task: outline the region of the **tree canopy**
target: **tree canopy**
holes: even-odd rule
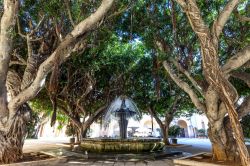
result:
[[[241,128],[237,127],[241,118],[249,114],[250,91],[249,50],[250,33],[249,19],[250,3],[246,0],[215,1],[175,0],[162,1],[158,0],[123,0],[119,1],[109,0],[84,1],[78,0],[41,0],[37,1],[27,0],[1,0],[0,4],[1,8],[0,59],[0,146],[4,147],[0,151],[0,162],[8,163],[17,160],[21,156],[26,124],[29,120],[28,115],[31,111],[28,102],[35,107],[47,110],[51,116],[53,125],[57,116],[58,111],[68,116],[82,130],[89,125],[79,124],[79,117],[92,116],[88,123],[100,115],[111,100],[120,95],[126,95],[132,98],[143,111],[151,110],[156,112],[158,116],[163,116],[174,111],[176,116],[194,109],[205,114],[209,120],[209,136],[213,146],[213,153],[216,159],[229,160],[237,156],[236,152],[238,148],[242,164],[246,166],[248,155],[243,140]],[[3,143],[7,135],[14,140],[15,146]],[[51,100],[51,104],[44,104]]]

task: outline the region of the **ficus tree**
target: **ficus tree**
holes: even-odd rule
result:
[[[141,44],[134,45],[133,43],[122,42],[115,34],[105,38],[105,42],[100,44],[94,49],[87,49],[83,54],[73,58],[64,65],[61,70],[66,72],[61,72],[61,76],[59,78],[59,87],[57,93],[56,101],[58,109],[69,117],[79,132],[79,139],[86,136],[87,128],[103,114],[111,100],[123,93],[123,88],[122,84],[123,74],[132,68],[135,63],[142,55],[142,48]],[[53,125],[56,118],[56,112],[51,122]]]
[[[80,20],[75,19],[73,26],[66,20],[70,20],[59,1],[34,1],[2,0],[3,12],[1,17],[0,48],[0,117],[0,163],[7,163],[15,161],[22,157],[22,148],[24,141],[26,123],[29,119],[29,109],[26,103],[37,95],[43,86],[47,75],[53,70],[55,74],[59,66],[72,55],[86,48],[87,40],[88,35],[104,22],[104,18],[114,2],[113,0],[96,1],[96,7],[94,4],[88,7],[89,10],[79,10]]]
[[[154,57],[150,56],[150,51],[145,50],[148,51],[146,55],[140,59],[134,69],[130,73],[130,79],[127,84],[127,89],[126,93],[130,95],[133,100],[137,103],[139,108],[145,112],[143,113],[149,114],[155,119],[159,126],[161,130],[163,136],[163,140],[166,145],[170,144],[168,140],[168,131],[170,124],[174,118],[183,115],[191,114],[194,112],[193,105],[190,101],[186,94],[182,92],[180,88],[178,87],[170,80],[166,76],[164,69],[161,67],[156,70],[154,64]]]
[[[144,43],[146,50],[145,56],[140,60],[131,74],[130,78],[133,85],[126,88],[136,103],[138,103],[140,108],[153,116],[161,128],[165,143],[169,145],[168,138],[168,132],[169,125],[174,117],[183,113],[194,110],[190,102],[182,92],[179,93],[180,89],[171,82],[169,77],[166,77],[161,64],[166,57],[157,52],[157,42],[162,41],[166,41],[170,43],[174,41],[172,26],[172,14],[170,5],[172,1],[139,1],[137,5],[130,9],[127,13],[126,17],[123,18],[123,23],[119,28],[122,32],[119,34],[125,39],[136,40]],[[164,45],[167,50],[174,50],[174,45]],[[182,16],[177,19],[181,20],[185,18]],[[187,38],[184,34],[182,38]],[[183,99],[182,105],[179,103]],[[182,23],[184,27],[185,27],[185,23]],[[185,31],[180,31],[185,34]]]
[[[241,22],[238,15],[232,19],[230,17],[236,8],[239,3],[237,0],[232,0],[226,3],[223,10],[219,10],[212,11],[213,19],[205,17],[206,10],[202,11],[204,3],[197,3],[193,0],[186,1],[176,0],[181,8],[186,14],[189,22],[194,33],[197,36],[200,49],[196,52],[196,56],[201,56],[201,63],[199,63],[199,68],[202,72],[202,78],[203,84],[200,84],[193,76],[199,70],[190,70],[179,61],[172,59],[170,61],[174,66],[170,65],[169,61],[164,61],[164,66],[172,80],[189,95],[192,101],[197,108],[205,113],[209,121],[209,137],[212,143],[214,159],[223,160],[238,160],[240,157],[242,165],[249,165],[249,157],[247,149],[244,143],[244,139],[241,127],[239,121],[249,110],[249,99],[247,96],[242,104],[237,103],[239,93],[230,81],[233,76],[247,82],[247,66],[249,59],[249,44],[246,42],[248,33],[247,33],[234,32],[232,27],[247,28],[247,22]],[[229,38],[233,36],[237,33],[238,37],[240,37],[238,45],[232,45]],[[168,52],[161,43],[160,46],[160,51]],[[246,8],[246,2],[241,7],[243,15]],[[235,74],[239,74],[239,70],[242,75],[237,77]],[[183,80],[183,75],[188,81]],[[185,54],[189,54],[187,50]],[[236,46],[239,51],[236,51]],[[177,70],[179,72],[173,72]]]
[[[193,108],[193,104],[191,104],[189,98],[187,98],[186,94],[180,93],[173,93],[172,91],[172,95],[169,95],[165,96],[161,95],[160,99],[153,101],[150,105],[148,109],[149,114],[154,117],[156,121],[160,127],[165,145],[169,145],[170,143],[168,137],[169,139],[169,131],[170,125],[174,118],[177,118],[181,116],[185,116],[188,117],[197,111]]]
[[[173,81],[189,95],[193,103],[197,109],[205,113],[209,120],[209,137],[212,143],[214,159],[221,160],[237,160],[241,158],[243,165],[247,165],[248,159],[248,154],[244,144],[242,134],[238,120],[247,114],[249,107],[249,99],[248,95],[242,96],[242,89],[238,89],[235,84],[236,81],[243,80],[248,86],[249,82],[248,76],[249,46],[249,18],[245,16],[249,10],[249,4],[246,0],[239,3],[239,1],[216,1],[212,2],[206,1],[193,1],[172,0],[170,1],[143,1],[129,12],[130,19],[125,19],[122,28],[125,36],[134,36],[147,43],[147,48],[159,48],[159,53],[163,52],[168,60],[164,62],[164,67]],[[238,95],[244,98],[244,102],[240,104],[238,102]],[[158,63],[163,62],[159,59]]]

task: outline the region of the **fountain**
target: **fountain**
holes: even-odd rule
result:
[[[91,152],[100,153],[105,152],[113,153],[111,152],[120,153],[128,153],[134,152],[132,153],[150,152],[162,150],[164,146],[163,142],[158,138],[127,138],[127,128],[129,119],[133,118],[139,120],[141,115],[135,103],[129,98],[125,96],[120,96],[113,101],[107,110],[105,114],[103,119],[104,123],[104,128],[106,129],[111,121],[117,121],[119,125],[119,134],[120,132],[119,138],[112,138],[108,137],[98,138],[87,138],[83,139],[80,146],[86,151]]]
[[[104,117],[104,124],[105,128],[107,127],[110,122],[110,121],[114,120],[118,121],[119,126],[120,138],[121,139],[127,139],[127,130],[128,122],[130,118],[134,118],[139,121],[141,115],[137,107],[133,101],[125,96],[121,96],[112,102],[106,113]]]

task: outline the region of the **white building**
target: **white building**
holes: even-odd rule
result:
[[[196,138],[198,135],[198,130],[203,129],[206,131],[207,131],[208,127],[208,120],[205,115],[193,114],[192,116],[187,118],[185,117],[176,118],[172,121],[171,125],[177,125],[181,127],[182,129],[182,133],[181,131],[180,137],[192,138]]]
[[[198,136],[198,130],[201,129],[205,129],[206,132],[208,128],[208,121],[205,115],[194,114],[190,117],[184,117],[176,118],[172,121],[171,125],[177,125],[181,127],[182,129],[181,133],[178,137],[195,138]],[[129,120],[128,127],[128,132],[135,131],[143,136],[145,136],[152,135],[157,137],[160,136],[160,128],[155,119],[153,118],[149,115],[143,115],[142,119],[139,122],[134,120],[133,119]],[[105,130],[101,124],[97,123],[93,123],[90,127],[90,136],[93,137],[105,137],[103,136],[111,137],[115,137],[119,135],[119,127],[118,123],[114,121],[114,122],[110,123],[109,127]],[[50,125],[50,121],[49,121],[42,126],[41,127],[38,136],[39,137],[66,137],[65,132],[66,127],[65,126],[61,129],[59,131],[58,127],[58,123],[54,124],[56,125],[52,127]]]

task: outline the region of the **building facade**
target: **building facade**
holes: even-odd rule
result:
[[[182,117],[176,118],[172,121],[170,125],[177,125],[181,128],[181,132],[178,137],[189,138],[194,138],[201,137],[200,131],[205,131],[204,135],[207,135],[208,123],[208,121],[205,115],[194,114],[190,117]],[[128,129],[128,136],[133,136],[133,134],[140,137],[140,136],[144,137],[151,136],[160,137],[160,128],[155,119],[153,118],[149,115],[143,115],[142,119],[139,122],[134,120],[133,119],[129,120]],[[115,121],[109,125],[108,128],[104,128],[102,124],[98,123],[94,123],[90,126],[89,135],[91,137],[118,137],[119,135],[119,125]],[[49,122],[45,123],[40,127],[38,137],[67,137],[65,133],[66,127],[64,126],[65,127],[59,129],[58,126],[60,124],[56,123],[53,127],[50,126],[50,122],[48,121]]]

